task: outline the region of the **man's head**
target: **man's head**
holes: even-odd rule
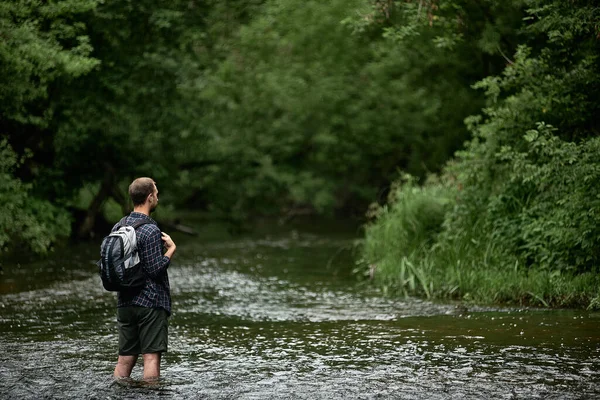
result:
[[[155,183],[151,178],[142,177],[134,180],[129,187],[129,194],[135,208],[148,204],[150,212],[154,211],[158,203],[158,190]]]

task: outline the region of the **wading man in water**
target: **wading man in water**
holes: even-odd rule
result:
[[[138,178],[129,185],[129,194],[134,206],[134,211],[122,220],[125,224],[130,225],[145,218],[149,223],[139,226],[136,230],[138,252],[146,278],[144,286],[135,292],[119,292],[117,314],[119,337],[119,353],[118,360],[114,373],[115,378],[124,378],[129,377],[140,353],[143,358],[143,380],[153,380],[160,377],[160,363],[162,353],[167,351],[168,319],[171,313],[171,302],[170,289],[167,271],[171,259],[177,247],[169,235],[162,233],[150,215],[158,205],[158,192],[155,182],[149,178]],[[118,223],[113,230],[118,228]]]

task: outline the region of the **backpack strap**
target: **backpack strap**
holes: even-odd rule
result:
[[[125,216],[119,221],[117,229],[124,226],[131,226],[135,229],[134,230],[141,226],[145,224],[153,224],[154,226],[154,223],[146,219],[140,219],[135,222],[132,224],[127,224],[126,222],[127,216]]]
[[[145,224],[152,224],[152,222],[144,219],[141,219],[130,225],[134,228],[134,230],[141,226]]]

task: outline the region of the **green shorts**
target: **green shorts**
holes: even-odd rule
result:
[[[117,308],[117,316],[119,336],[119,355],[134,355],[166,352],[168,340],[168,315],[167,311],[161,308],[150,308],[134,306]]]

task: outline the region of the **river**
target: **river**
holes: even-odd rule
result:
[[[317,229],[311,225],[298,228],[279,228],[234,238],[223,234],[193,238],[174,235],[179,247],[169,271],[174,310],[170,323],[169,352],[164,356],[160,383],[150,386],[141,383],[141,365],[135,367],[132,382],[117,384],[112,378],[116,354],[115,294],[103,291],[94,263],[98,252],[98,244],[83,244],[55,253],[46,260],[5,263],[0,280],[0,399],[364,399],[518,399],[522,398],[561,399],[600,398],[600,312],[459,306],[406,298],[389,299],[350,274],[354,264],[351,250],[357,231],[338,229]]]

